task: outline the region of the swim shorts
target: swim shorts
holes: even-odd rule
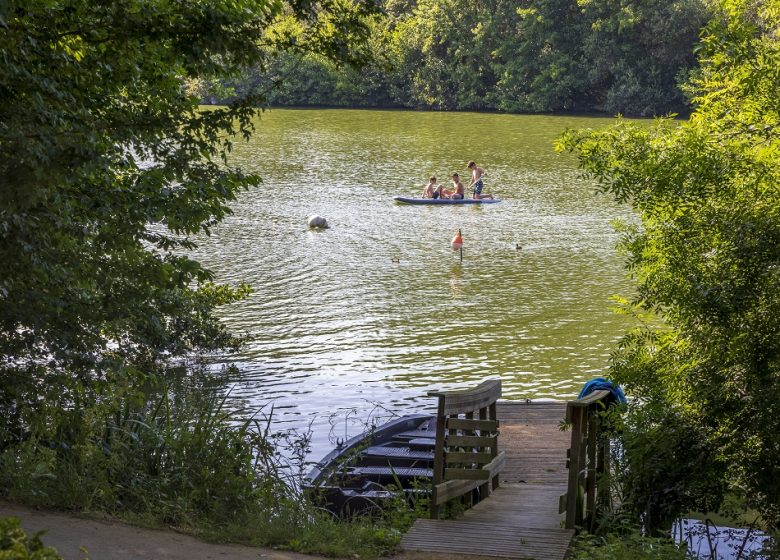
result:
[[[462,199],[464,198],[462,194],[454,194],[450,197],[453,199],[458,199],[456,200]]]
[[[473,188],[473,192],[478,195],[481,194],[483,187],[483,181],[481,178],[474,184]]]

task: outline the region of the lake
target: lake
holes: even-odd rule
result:
[[[629,325],[626,317],[613,313],[610,295],[631,293],[611,222],[616,219],[632,220],[631,210],[596,192],[594,185],[580,177],[573,156],[555,154],[551,143],[567,127],[604,127],[609,119],[491,114],[348,110],[273,110],[260,115],[252,141],[235,145],[232,162],[263,176],[263,185],[239,196],[232,215],[201,243],[194,256],[215,272],[219,282],[248,282],[255,290],[248,300],[221,310],[221,316],[232,329],[250,335],[250,341],[239,355],[214,357],[215,365],[232,364],[238,368],[226,381],[232,399],[253,409],[272,402],[278,427],[313,428],[312,456],[324,455],[336,437],[355,434],[368,418],[432,406],[427,390],[472,385],[487,377],[501,376],[505,399],[565,399],[575,397],[584,382],[604,373],[617,340]],[[393,195],[419,195],[431,173],[449,186],[448,176],[457,171],[468,185],[467,160],[474,160],[487,171],[486,190],[503,199],[500,204],[429,207],[396,205]],[[324,216],[332,227],[321,231],[309,230],[306,217],[313,214]],[[458,228],[464,236],[463,260],[449,245]]]

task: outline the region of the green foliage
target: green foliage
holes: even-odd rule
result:
[[[0,185],[0,362],[7,373],[30,378],[44,362],[48,371],[94,377],[127,365],[233,345],[235,339],[212,317],[212,308],[245,293],[208,287],[213,275],[182,252],[193,247],[192,235],[206,233],[230,213],[229,205],[239,191],[259,183],[259,178],[226,164],[233,142],[252,133],[251,121],[260,98],[253,91],[222,109],[202,112],[189,84],[233,77],[249,66],[265,67],[269,56],[277,51],[312,52],[326,58],[354,62],[367,58],[361,42],[369,33],[363,21],[373,4],[332,0],[319,3],[315,11],[307,3],[285,6],[279,1],[173,3],[160,0],[126,0],[96,5],[86,1],[37,0],[4,2],[0,8]],[[282,19],[295,21],[297,32],[268,32]]]
[[[663,326],[647,325],[628,335],[613,358],[612,376],[656,407],[679,417],[678,426],[693,428],[716,462],[724,465],[723,480],[748,497],[749,505],[758,509],[771,529],[780,526],[780,399],[780,216],[780,72],[780,44],[777,39],[780,10],[777,0],[755,2],[724,0],[701,43],[701,67],[689,87],[698,108],[686,123],[662,119],[649,127],[621,122],[606,131],[569,131],[562,137],[559,148],[577,151],[583,171],[619,201],[629,202],[641,216],[643,227],[625,230],[622,244],[628,255],[627,265],[639,283],[633,306],[659,314]]]
[[[153,376],[168,379],[167,385],[139,391],[115,383],[102,401],[65,412],[56,401],[27,412],[25,422],[30,428],[23,441],[7,445],[0,453],[0,496],[31,505],[84,512],[100,512],[146,526],[177,528],[211,540],[248,543],[330,555],[372,557],[392,552],[416,515],[400,500],[371,515],[344,522],[313,506],[299,491],[310,436],[305,433],[275,432],[270,429],[273,411],[239,420],[248,413],[227,408],[218,380],[193,368]]]
[[[11,517],[6,518],[0,518],[0,558],[4,560],[62,560],[54,548],[44,546],[40,539],[41,533],[34,534],[32,537],[28,536],[21,527],[19,519]]]
[[[236,194],[261,180],[229,165],[232,144],[252,133],[252,120],[265,92],[257,88],[231,90],[225,85],[251,67],[264,71],[286,56],[310,54],[325,64],[366,62],[371,55],[369,17],[376,9],[372,2],[341,0],[284,3],[276,0],[181,2],[134,0],[97,3],[81,0],[0,1],[0,493],[12,499],[45,506],[103,512],[150,525],[170,524],[215,538],[253,527],[249,540],[315,550],[333,547],[312,537],[303,545],[294,541],[312,533],[320,517],[295,491],[292,466],[281,454],[287,447],[300,460],[308,438],[271,433],[268,423],[227,410],[194,372],[173,376],[166,366],[192,353],[233,347],[241,341],[214,317],[215,308],[244,298],[251,289],[215,284],[211,273],[186,255],[196,235],[207,234],[227,215]],[[344,535],[360,533],[366,542],[359,551],[383,550],[396,542],[372,521],[359,531],[339,525],[328,526],[335,540],[356,544]],[[235,96],[229,106],[204,112],[197,106],[204,91]]]
[[[591,111],[640,115],[664,114],[688,110],[687,102],[677,85],[695,66],[694,45],[710,14],[703,0],[634,0],[617,4],[603,0],[525,0],[521,2],[457,0],[384,0],[385,18],[371,18],[372,39],[369,45],[377,62],[361,73],[335,66],[318,56],[287,54],[266,71],[254,71],[233,83],[237,91],[261,82],[269,90],[269,102],[281,105],[324,105],[395,106],[450,110],[455,109],[545,112],[554,111]],[[351,84],[347,89],[339,89],[338,82]]]
[[[571,557],[574,560],[683,560],[688,558],[684,545],[680,546],[667,539],[645,537],[635,532],[620,535],[612,534],[605,537],[584,534],[577,537]]]
[[[202,523],[223,524],[232,518],[240,518],[253,508],[261,508],[270,515],[293,495],[281,472],[281,463],[266,421],[262,423],[255,419],[235,423],[223,402],[214,392],[193,385],[188,381],[185,389],[174,394],[166,387],[147,395],[116,383],[107,388],[102,401],[64,410],[61,402],[54,401],[27,413],[24,424],[30,428],[22,442],[7,445],[0,457],[0,478],[6,497],[28,503],[88,511],[102,511],[115,515],[130,515],[154,524],[172,524],[185,527]]]
[[[648,401],[638,404],[633,402],[626,413],[617,419],[619,427],[616,433],[620,452],[613,457],[613,486],[618,489],[619,510],[612,518],[603,520],[608,530],[614,530],[621,526],[637,526],[639,519],[646,535],[668,535],[674,521],[690,511],[716,511],[720,505],[727,488],[722,476],[726,466],[709,444],[709,434],[705,428],[691,423],[691,419],[673,409]]]

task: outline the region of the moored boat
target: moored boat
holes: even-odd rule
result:
[[[304,489],[312,495],[318,504],[337,514],[346,514],[374,507],[402,492],[409,494],[429,491],[432,477],[436,429],[435,417],[431,415],[414,414],[404,416],[352,438],[317,462],[309,474]]]

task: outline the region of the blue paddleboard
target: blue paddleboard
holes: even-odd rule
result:
[[[411,197],[395,196],[394,200],[399,203],[417,205],[453,205],[476,204],[487,204],[500,202],[500,199],[473,199],[469,198],[459,199],[440,199],[418,198]]]

